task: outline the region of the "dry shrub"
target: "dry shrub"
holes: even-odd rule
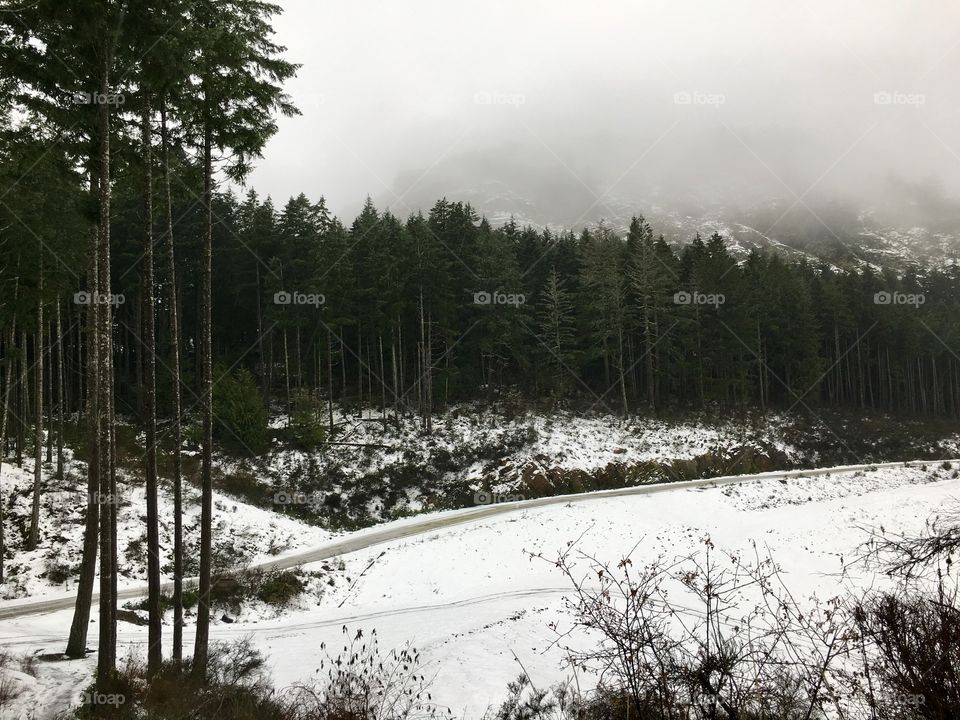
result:
[[[556,646],[564,651],[571,669],[596,676],[599,690],[573,703],[578,717],[605,718],[631,717],[652,720],[732,718],[747,719],[809,720],[826,717],[828,707],[839,707],[843,660],[855,636],[837,600],[801,610],[780,580],[780,569],[768,558],[747,559],[717,553],[707,537],[702,552],[675,558],[661,556],[639,568],[628,554],[612,565],[577,550],[575,543],[551,561],[569,580],[574,591],[566,603],[573,620],[569,626],[554,625]],[[586,634],[590,644],[568,642],[575,634]]]
[[[300,684],[289,689],[284,699],[290,720],[431,720],[450,716],[450,711],[434,704],[429,689],[433,681],[422,671],[419,653],[409,646],[381,655],[375,630],[366,639],[361,629],[352,634],[343,626],[344,645],[335,656],[323,645],[326,656],[320,666],[326,676],[313,685]]]

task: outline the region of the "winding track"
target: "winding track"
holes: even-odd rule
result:
[[[834,475],[887,467],[915,467],[934,464],[941,461],[910,461],[841,466],[831,468],[782,471],[649,485],[500,503],[429,515],[421,519],[399,521],[376,528],[349,534],[339,539],[329,541],[308,550],[256,564],[259,569],[287,569],[355,552],[388,542],[520,510],[570,502],[626,496],[653,494],[678,490],[704,488],[762,480]],[[75,603],[75,595],[66,595],[37,601],[21,600],[0,603],[0,621],[72,608]],[[144,585],[121,590],[117,595],[120,601],[138,598],[146,594],[148,588]],[[172,592],[172,583],[164,583],[161,591]],[[197,578],[189,578],[184,581],[185,587],[196,583]],[[99,593],[94,593],[93,599],[96,605]]]

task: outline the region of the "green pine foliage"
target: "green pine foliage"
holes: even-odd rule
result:
[[[290,419],[290,435],[293,442],[299,447],[306,449],[316,449],[327,440],[327,429],[321,416],[322,408],[316,397],[305,391],[298,391],[293,398],[293,407]]]
[[[213,397],[215,421],[215,436],[222,445],[240,454],[257,454],[263,451],[269,444],[268,416],[259,394],[257,385],[251,373],[245,367],[224,373],[222,368],[214,369],[214,378]]]

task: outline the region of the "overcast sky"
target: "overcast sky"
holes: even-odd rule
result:
[[[323,195],[336,213],[351,218],[367,194],[402,215],[443,195],[502,194],[546,208],[552,220],[569,224],[614,203],[704,205],[716,202],[744,205],[771,198],[815,200],[836,196],[870,205],[904,183],[923,183],[955,196],[960,186],[960,3],[949,1],[818,0],[794,3],[753,0],[636,2],[540,0],[279,0],[285,12],[276,19],[277,39],[303,67],[288,87],[303,116],[282,120],[250,183],[279,202],[301,190],[313,198]]]

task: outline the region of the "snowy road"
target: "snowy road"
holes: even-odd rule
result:
[[[846,474],[877,468],[916,467],[933,465],[931,461],[902,462],[841,466],[830,468],[772,472],[748,475],[718,477],[709,479],[623,488],[572,495],[551,496],[520,501],[499,503],[465,509],[431,514],[425,517],[403,520],[352,533],[342,538],[324,543],[313,548],[260,563],[255,566],[264,569],[287,569],[367,549],[374,546],[507,513],[552,505],[629,496],[643,495],[711,487],[762,480],[770,480]],[[0,603],[0,621],[36,614],[48,613],[73,607],[76,600],[74,594],[65,594],[58,597],[35,600],[25,599]],[[146,595],[146,585],[121,590],[117,596],[121,602]],[[172,590],[172,583],[164,583],[161,590],[168,593]],[[196,584],[196,577],[185,580],[185,585]],[[94,593],[94,603],[98,598],[99,593]],[[948,461],[957,464],[958,460]]]

